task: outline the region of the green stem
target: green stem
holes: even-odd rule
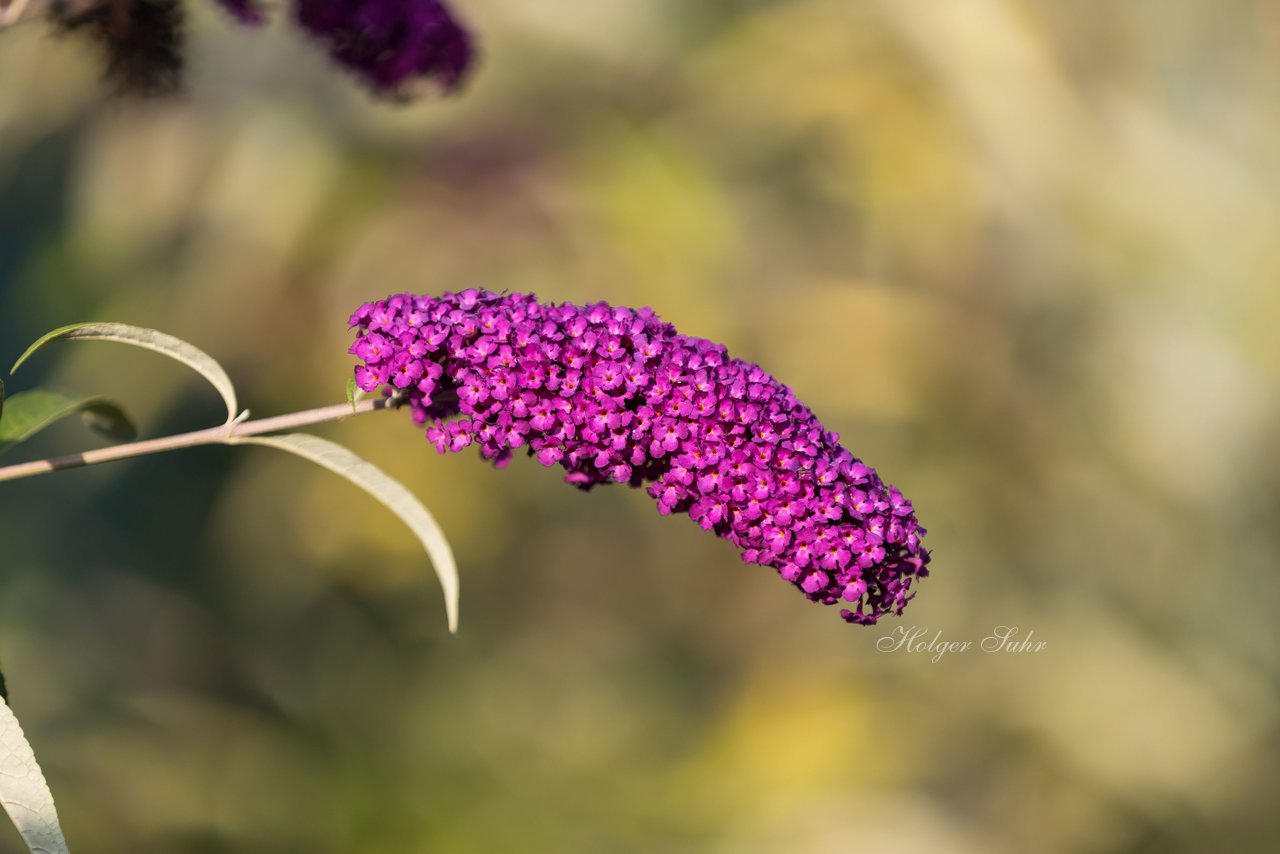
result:
[[[352,415],[387,409],[393,405],[391,400],[380,398],[357,402],[355,406],[345,403],[273,417],[224,425],[196,431],[3,467],[0,467],[0,482],[34,476],[60,470],[80,467],[179,449],[212,444],[233,444],[236,438],[293,429],[314,424],[343,419]]]

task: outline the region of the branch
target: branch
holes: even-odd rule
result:
[[[0,482],[28,477],[60,470],[80,467],[183,448],[214,444],[229,444],[237,438],[293,429],[314,424],[343,419],[352,415],[387,409],[395,405],[391,400],[383,398],[358,402],[353,406],[345,403],[251,421],[240,422],[191,432],[8,466],[0,468]]]

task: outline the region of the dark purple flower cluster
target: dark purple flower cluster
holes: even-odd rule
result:
[[[95,0],[95,2],[55,3],[48,7],[49,18],[59,31],[82,33],[98,44],[105,57],[104,78],[125,92],[146,96],[166,95],[180,88],[183,65],[183,10],[177,0]]]
[[[462,83],[473,57],[472,40],[441,0],[294,0],[294,15],[299,25],[326,44],[331,57],[363,79],[377,91],[386,94],[402,94],[406,85],[415,80],[432,80],[447,92],[455,91]],[[242,24],[261,24],[266,18],[260,0],[217,0]]]
[[[844,448],[788,388],[755,364],[730,358],[724,345],[679,334],[647,308],[539,303],[534,296],[471,290],[439,297],[400,295],[362,305],[349,320],[359,333],[350,351],[364,363],[355,369],[356,384],[366,392],[385,387],[411,407],[414,418],[441,453],[478,445],[482,456],[504,466],[521,447],[545,466],[562,465],[568,482],[585,489],[603,483],[646,484],[662,514],[683,513],[738,547],[745,562],[769,565],[816,603],[850,603],[840,614],[848,622],[871,625],[882,615],[902,612],[915,579],[927,575],[929,559],[911,503]]]
[[[419,78],[435,80],[446,91],[453,91],[460,85],[473,55],[469,37],[439,0],[297,0],[296,17],[301,25],[327,44],[333,59],[364,78],[380,91],[397,91],[409,80]]]
[[[296,23],[325,45],[331,58],[363,80],[377,94],[403,99],[413,94],[413,84],[426,81],[451,94],[462,85],[474,60],[473,40],[441,0],[290,0]],[[49,20],[61,31],[83,33],[102,46],[106,61],[105,77],[129,94],[168,95],[182,88],[185,6],[180,0],[61,0],[40,7]],[[268,4],[263,0],[214,0],[242,25],[257,26],[268,21]]]

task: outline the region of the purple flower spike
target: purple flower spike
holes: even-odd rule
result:
[[[473,56],[471,39],[440,0],[297,0],[295,13],[298,23],[327,45],[333,59],[362,77],[376,89],[386,93],[397,93],[413,78],[433,79],[447,92],[455,91],[462,83]]]
[[[662,514],[681,513],[738,547],[745,562],[770,566],[811,600],[828,605],[845,602],[841,615],[848,622],[872,626],[883,614],[901,614],[916,579],[928,575],[929,555],[911,503],[844,448],[788,388],[757,365],[730,357],[723,345],[680,334],[648,308],[539,303],[534,296],[470,290],[438,297],[403,294],[362,305],[349,320],[359,333],[350,351],[364,362],[354,370],[357,384],[368,392],[383,386],[403,400],[441,454],[477,445],[483,457],[504,466],[520,448],[545,466],[561,465],[568,482],[583,489],[614,482],[646,487]]]
[[[455,92],[462,84],[474,57],[472,40],[441,0],[293,0],[293,14],[298,24],[326,45],[333,60],[362,78],[376,91],[385,95],[403,95],[414,79],[432,80],[445,92]],[[268,18],[262,0],[215,0],[241,24],[257,26]]]

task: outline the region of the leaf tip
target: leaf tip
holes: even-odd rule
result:
[[[32,350],[30,348],[18,358],[9,370],[9,374],[12,376],[27,359],[31,354]]]

